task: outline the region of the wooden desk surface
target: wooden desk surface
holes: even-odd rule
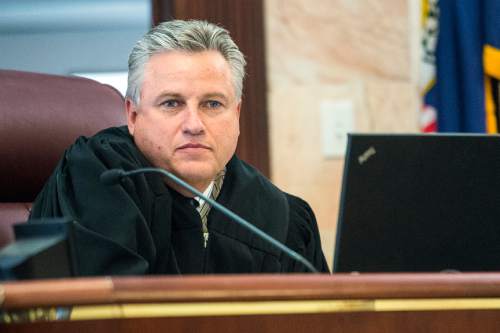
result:
[[[297,332],[312,330],[320,332],[330,332],[335,328],[348,332],[467,332],[475,329],[484,332],[500,332],[500,273],[468,273],[418,274],[257,275],[229,276],[143,277],[109,277],[11,282],[0,284],[0,307],[5,313],[35,309],[72,308],[71,318],[61,321],[46,316],[43,323],[35,318],[34,323],[2,325],[7,331],[23,332],[46,331],[55,332],[68,330],[84,332],[101,329],[131,332],[135,329],[156,332],[167,327],[172,332],[191,331],[184,328],[189,327],[197,331],[220,332],[230,328],[243,332]]]

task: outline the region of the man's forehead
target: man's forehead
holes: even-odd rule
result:
[[[196,52],[174,51],[166,51],[152,55],[147,62],[145,68],[145,72],[149,72],[151,74],[167,74],[172,75],[181,74],[185,74],[190,71],[197,72],[221,72],[229,75],[231,74],[229,62],[217,51],[209,50],[207,51]]]
[[[232,77],[229,65],[219,52],[213,51],[206,51],[194,53],[175,51],[171,51],[153,55],[146,65],[142,89],[154,89],[158,95],[168,93],[172,95],[177,94],[181,95],[190,89],[200,89],[205,90],[200,94],[219,94],[228,95],[234,93],[234,88],[232,82]]]

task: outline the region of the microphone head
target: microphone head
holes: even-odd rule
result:
[[[121,169],[112,169],[105,171],[100,175],[100,182],[106,185],[111,185],[118,184],[121,180],[124,175],[125,175],[125,171]]]

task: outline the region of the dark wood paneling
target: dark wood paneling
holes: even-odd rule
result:
[[[152,17],[153,15],[152,20],[154,26],[163,21],[172,19],[171,12],[171,1],[169,0],[152,0],[152,12],[153,10]]]
[[[267,106],[266,85],[265,47],[264,32],[263,7],[263,0],[153,0],[153,7],[154,11],[153,20],[155,24],[162,21],[174,18],[179,19],[203,19],[221,25],[230,31],[231,35],[247,58],[247,76],[244,87],[241,120],[241,131],[237,153],[239,157],[255,166],[268,177],[270,172]]]
[[[394,312],[374,312],[310,314],[275,315],[215,317],[159,318],[116,319],[104,320],[52,322],[48,323],[40,322],[28,324],[0,325],[0,331],[7,333],[32,333],[36,332],[53,333],[102,333],[106,332],[135,333],[191,332],[208,333],[236,332],[241,333],[301,333],[306,332],[323,333],[340,332],[349,333],[353,332],[376,333],[420,333],[424,332],[441,333],[467,333],[471,332],[492,333],[497,333],[500,325],[500,312],[492,310],[476,311],[470,311]]]

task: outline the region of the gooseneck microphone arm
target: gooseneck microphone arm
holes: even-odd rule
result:
[[[107,185],[110,185],[119,183],[123,177],[127,177],[143,173],[159,173],[167,177],[181,187],[186,189],[193,194],[201,198],[228,217],[270,244],[284,253],[291,258],[301,263],[312,272],[319,273],[317,269],[306,259],[302,256],[277,240],[225,207],[202,193],[178,177],[171,173],[159,168],[141,168],[136,170],[126,171],[119,169],[111,169],[102,173],[100,177],[101,182]]]

